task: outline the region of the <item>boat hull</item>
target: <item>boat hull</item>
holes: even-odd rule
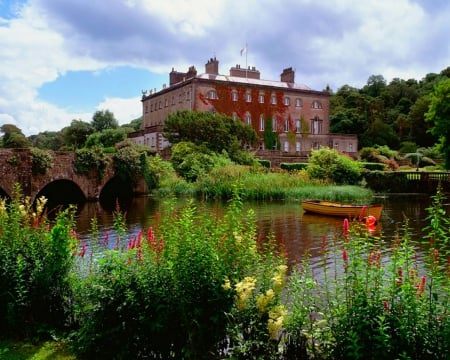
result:
[[[327,201],[315,200],[303,200],[302,203],[302,209],[306,212],[339,217],[358,218],[362,218],[366,217],[370,215],[375,217],[377,219],[381,218],[382,210],[382,204],[359,205],[355,205],[345,204]]]

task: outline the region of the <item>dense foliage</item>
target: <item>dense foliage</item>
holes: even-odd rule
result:
[[[312,151],[308,164],[306,169],[311,178],[330,181],[336,184],[349,184],[356,185],[360,179],[361,173],[360,164],[352,159],[340,153],[334,149],[326,148],[320,148],[322,149]]]
[[[79,358],[114,359],[182,358],[217,359],[447,359],[450,348],[450,270],[448,261],[450,236],[444,196],[439,189],[428,212],[428,240],[421,245],[420,253],[410,236],[406,220],[403,228],[391,239],[369,234],[363,224],[346,219],[331,238],[324,237],[320,251],[320,261],[312,266],[307,257],[289,270],[285,263],[284,251],[269,238],[259,239],[253,211],[243,212],[238,196],[229,203],[226,213],[213,216],[189,202],[180,208],[170,201],[148,230],[128,233],[123,213],[116,211],[113,229],[100,239],[94,218],[90,240],[79,243],[73,224],[73,211],[69,209],[50,222],[43,211],[45,200],[41,198],[35,212],[27,201],[16,195],[10,204],[0,202],[0,311],[3,320],[0,324],[0,336],[44,338],[50,335],[66,338]]]
[[[45,213],[45,198],[38,199],[34,210],[29,198],[23,199],[20,190],[16,187],[16,191],[10,203],[0,199],[0,319],[0,337],[9,336],[16,338],[40,336],[46,338],[53,332],[63,330],[71,317],[66,312],[66,302],[71,296],[68,281],[69,272],[72,268],[74,239],[71,232],[74,222],[74,209],[69,209],[59,214],[51,228]]]
[[[244,123],[239,119],[234,119],[219,113],[181,111],[168,115],[164,127],[164,135],[170,143],[175,144],[182,142],[191,142],[200,146],[204,146],[214,152],[221,153],[224,151],[234,160],[235,155],[239,157],[239,151],[243,149],[248,145],[253,145],[257,139],[256,133],[251,126]]]

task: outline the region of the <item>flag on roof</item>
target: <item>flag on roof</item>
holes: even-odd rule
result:
[[[246,43],[245,47],[243,47],[240,51],[241,57],[242,55],[247,53],[247,45]]]

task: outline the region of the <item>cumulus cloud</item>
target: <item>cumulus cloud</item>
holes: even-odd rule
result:
[[[372,74],[381,74],[389,81],[394,77],[420,79],[430,72],[439,72],[449,66],[450,46],[446,40],[449,32],[450,4],[443,0],[430,2],[425,0],[370,0],[359,2],[348,0],[331,0],[325,3],[308,0],[285,0],[281,2],[268,0],[206,0],[188,1],[119,0],[106,3],[92,0],[28,0],[20,4],[14,16],[0,16],[0,121],[12,121],[27,134],[47,130],[59,130],[75,118],[90,120],[95,109],[109,108],[122,123],[140,116],[141,104],[136,95],[142,89],[138,88],[131,94],[120,97],[105,92],[99,99],[97,104],[88,115],[84,108],[77,111],[43,101],[39,96],[40,87],[47,83],[55,82],[68,72],[83,70],[93,72],[121,66],[145,69],[154,74],[167,74],[173,68],[182,72],[194,64],[201,73],[206,60],[215,55],[220,61],[220,73],[227,73],[229,68],[237,64],[256,66],[264,79],[278,79],[283,68],[292,66],[296,71],[296,81],[321,91],[327,84],[335,89],[345,84],[362,87]],[[246,42],[248,45],[247,57],[241,57],[239,52]],[[148,88],[159,87],[159,84],[148,84]]]

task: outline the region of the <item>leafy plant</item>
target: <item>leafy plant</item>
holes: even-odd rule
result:
[[[74,162],[74,166],[77,172],[84,174],[88,174],[91,170],[96,170],[100,178],[102,178],[105,170],[111,161],[109,156],[105,153],[102,147],[95,146],[91,148],[85,148],[79,149],[75,151],[76,157]]]
[[[339,184],[355,184],[360,180],[361,172],[359,163],[339,153],[334,149],[322,147],[321,149],[312,151],[307,168],[307,171],[311,178],[326,180]]]
[[[53,158],[50,152],[46,150],[40,150],[42,149],[32,147],[31,149],[30,147],[30,152],[32,164],[32,173],[35,175],[45,175],[46,172],[49,167],[51,167],[53,162]]]

